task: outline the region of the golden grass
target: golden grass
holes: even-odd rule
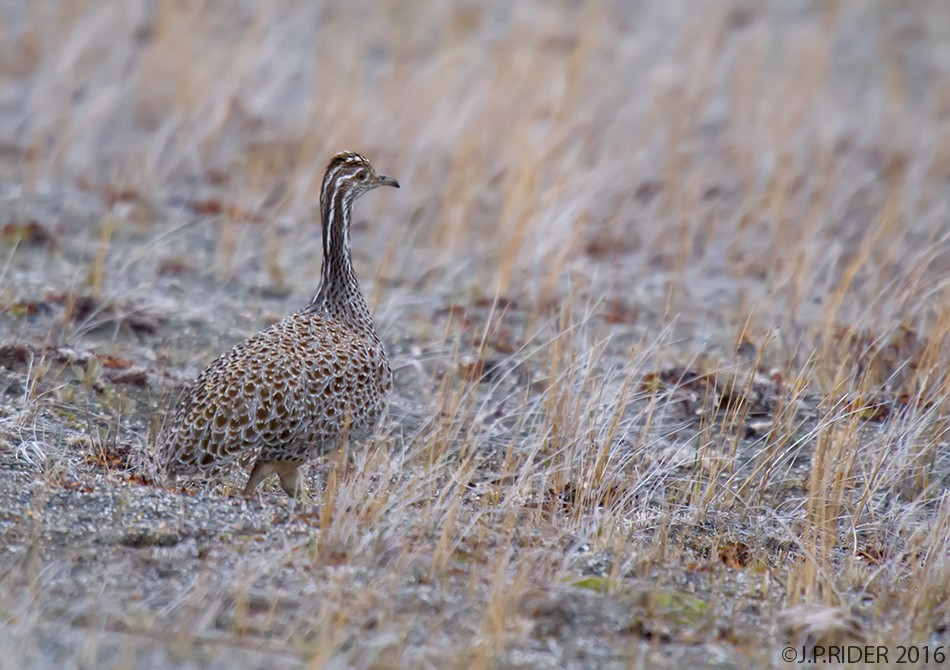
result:
[[[261,291],[287,292],[287,309],[310,297],[321,249],[312,219],[323,166],[336,149],[360,149],[404,188],[359,202],[353,254],[397,369],[398,395],[387,427],[371,445],[317,465],[315,509],[286,509],[273,493],[274,525],[241,538],[218,528],[192,557],[189,545],[139,549],[147,566],[190,565],[188,578],[142,577],[121,555],[100,600],[69,600],[63,548],[48,538],[50,497],[92,480],[120,439],[146,446],[155,438],[168,392],[135,396],[94,363],[66,366],[44,352],[23,374],[27,384],[2,420],[0,451],[37,472],[28,515],[16,521],[15,566],[0,574],[8,596],[0,596],[0,629],[15,658],[35,658],[46,630],[63,636],[67,661],[135,663],[137,650],[162,650],[164,662],[223,657],[248,665],[471,667],[680,663],[698,644],[741,662],[772,665],[785,641],[863,640],[882,645],[946,643],[950,596],[950,227],[948,221],[950,63],[940,48],[950,13],[940,4],[847,0],[810,6],[781,2],[506,4],[357,2],[317,5],[291,0],[238,7],[196,2],[27,4],[0,22],[0,104],[0,178],[20,189],[8,211],[60,191],[92,199],[88,226],[67,223],[50,273],[38,268],[36,247],[11,237],[2,293],[3,325],[16,338],[137,358],[155,374],[187,379],[221,349],[280,314]],[[17,317],[38,289],[114,301],[82,323]],[[122,338],[134,310],[155,311],[161,321],[141,339]],[[186,518],[192,505],[219,505],[220,490],[170,496]],[[107,478],[123,510],[145,494],[114,473]],[[74,433],[91,439],[93,457],[83,461],[61,446]],[[187,522],[173,516],[149,521],[188,536]],[[89,634],[82,644],[62,631],[71,626]]]

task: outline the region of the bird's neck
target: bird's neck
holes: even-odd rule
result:
[[[321,196],[321,209],[323,244],[323,256],[320,285],[310,304],[310,309],[327,313],[355,324],[372,327],[372,318],[360,288],[352,263],[350,247],[350,225],[352,213],[352,194],[342,189],[327,188]]]

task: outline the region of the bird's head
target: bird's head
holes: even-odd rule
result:
[[[344,189],[352,194],[353,199],[366,192],[380,186],[391,186],[399,189],[399,184],[397,180],[391,177],[378,174],[370,162],[360,154],[353,152],[342,152],[335,155],[329,163],[323,185],[324,193],[328,192],[332,186],[338,189]]]

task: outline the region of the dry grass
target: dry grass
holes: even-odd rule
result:
[[[950,61],[946,3],[851,0],[836,2],[448,3],[288,2],[240,6],[181,2],[8,3],[0,9],[0,341],[0,485],[2,666],[455,667],[777,665],[784,644],[946,645],[950,613]],[[321,250],[312,220],[319,179],[329,155],[343,148],[362,151],[404,188],[359,202],[355,260],[397,370],[397,396],[387,426],[373,443],[313,466],[316,506],[293,510],[272,488],[257,502],[226,497],[240,479],[172,493],[140,482],[134,468],[153,444],[170,399],[215,353],[305,301],[314,287]]]

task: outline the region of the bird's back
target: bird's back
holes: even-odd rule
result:
[[[305,310],[289,316],[231,349],[207,367],[180,399],[172,426],[162,442],[162,460],[171,474],[192,474],[217,471],[239,459],[254,456],[267,461],[305,461],[333,447],[344,434],[357,439],[371,432],[387,405],[392,386],[392,373],[384,351],[373,329],[356,328],[323,311]]]

